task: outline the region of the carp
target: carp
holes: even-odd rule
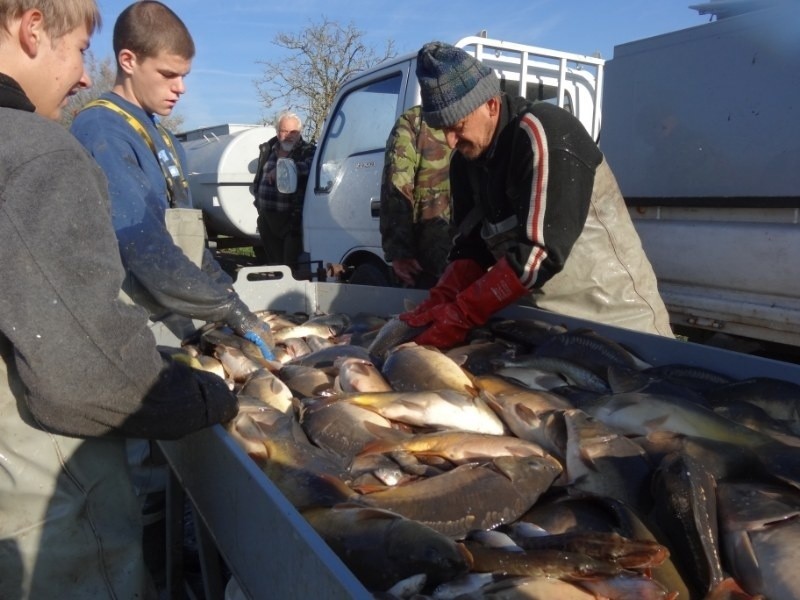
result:
[[[302,514],[322,538],[363,583],[371,590],[385,590],[406,578],[419,574],[425,574],[427,583],[433,585],[452,579],[468,571],[467,555],[460,545],[446,536],[423,524],[387,510],[346,504],[327,508],[306,510]]]
[[[504,523],[512,522],[524,514],[549,487],[561,471],[561,465],[551,457],[515,457],[503,456],[486,463],[469,463],[437,476],[419,480],[383,491],[362,495],[358,501],[364,504],[393,511],[423,523],[450,537],[461,539],[472,529],[490,529]]]

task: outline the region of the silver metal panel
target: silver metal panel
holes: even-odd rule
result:
[[[755,377],[772,377],[800,384],[800,366],[793,364],[711,347],[699,344],[604,325],[588,321],[566,317],[532,308],[518,307],[509,308],[500,314],[505,316],[519,318],[532,318],[551,323],[563,324],[571,329],[585,327],[593,330],[621,344],[642,360],[654,366],[674,364],[689,365],[706,368],[739,380]]]
[[[220,425],[188,436],[178,441],[160,442],[161,447],[179,481],[196,508],[221,554],[245,593],[252,599],[314,598],[319,600],[370,599],[371,595],[251,459],[243,451]]]
[[[800,186],[797,103],[800,92],[800,79],[795,75],[800,68],[800,39],[797,35],[800,3],[786,2],[779,5],[663,35],[615,46],[614,57],[606,63],[602,129],[600,145],[626,197],[667,198],[797,196]]]

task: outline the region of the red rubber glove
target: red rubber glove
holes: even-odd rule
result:
[[[435,306],[454,300],[459,292],[465,289],[483,275],[485,271],[476,261],[469,259],[458,259],[448,264],[445,270],[434,287],[429,292],[429,297],[422,302],[412,311],[399,315],[400,319],[410,324],[410,319],[422,316]],[[423,324],[430,322],[426,320]]]
[[[484,275],[456,296],[453,301],[438,304],[425,313],[408,318],[406,322],[410,325],[418,327],[430,323],[430,327],[413,340],[420,345],[430,345],[439,348],[449,348],[463,341],[471,328],[485,324],[491,315],[509,305],[529,291],[503,257]]]

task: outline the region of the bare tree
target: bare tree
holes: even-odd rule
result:
[[[378,55],[375,49],[368,46],[363,42],[363,33],[351,23],[346,27],[323,16],[320,23],[312,23],[298,34],[279,33],[272,42],[288,51],[288,56],[269,61],[256,61],[264,66],[263,76],[254,82],[266,110],[276,108],[292,110],[305,116],[304,137],[310,140],[318,140],[326,115],[340,86],[348,77],[396,55],[393,40],[388,40],[382,55]],[[283,104],[276,107],[278,101]]]
[[[98,61],[92,52],[88,50],[85,62],[87,72],[92,82],[92,88],[82,89],[77,93],[69,98],[67,105],[62,112],[61,123],[69,127],[77,114],[85,105],[113,88],[116,76],[116,63],[113,57],[108,56]],[[161,119],[161,124],[170,131],[179,132],[184,122],[184,117],[174,113],[169,116]]]
[[[99,62],[91,50],[86,53],[85,63],[86,71],[92,82],[92,88],[82,89],[69,98],[68,102],[62,113],[61,123],[69,127],[75,117],[84,105],[97,98],[103,93],[110,90],[114,86],[115,76],[115,64],[112,57],[106,57]]]

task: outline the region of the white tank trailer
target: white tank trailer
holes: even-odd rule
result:
[[[252,184],[258,159],[258,146],[276,135],[275,127],[269,126],[226,124],[189,131],[179,136],[187,154],[187,177],[195,206],[203,211],[210,241],[221,247],[239,246],[260,243],[256,224],[257,212],[253,204]]]

